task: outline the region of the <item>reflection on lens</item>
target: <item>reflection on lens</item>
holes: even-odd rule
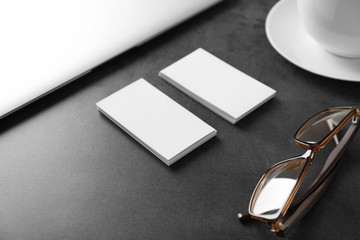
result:
[[[291,194],[304,167],[306,162],[306,158],[300,157],[284,161],[273,166],[264,176],[260,181],[256,190],[255,191],[251,201],[250,208],[250,213],[269,220],[275,219],[279,216]]]
[[[301,128],[296,134],[295,138],[301,141],[309,143],[317,143],[324,139],[352,110],[351,108],[340,108],[336,109],[331,109],[320,113],[314,117],[304,124]]]

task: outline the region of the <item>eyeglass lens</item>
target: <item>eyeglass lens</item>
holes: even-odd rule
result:
[[[265,176],[260,180],[259,187],[252,200],[250,212],[260,217],[267,219],[274,219],[278,217],[283,209],[286,202],[290,196],[303,169],[306,162],[306,158],[300,157],[281,162],[276,165],[267,172]]]
[[[296,134],[295,138],[301,141],[309,143],[317,143],[324,139],[351,111],[351,109],[347,108],[340,108],[338,109],[331,109],[323,112],[317,115],[304,124],[302,128]]]

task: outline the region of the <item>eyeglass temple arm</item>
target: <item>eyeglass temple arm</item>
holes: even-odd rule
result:
[[[341,157],[353,138],[357,132],[359,128],[360,124],[352,124],[349,128],[344,136],[339,143],[333,150],[330,154],[323,169],[322,170],[322,174],[326,175],[326,173],[330,172],[325,180],[311,193],[302,202],[296,210],[284,224],[283,222],[282,230],[278,233],[281,235],[285,235],[295,224],[299,220],[303,217],[318,200],[325,190],[335,175],[338,169]]]

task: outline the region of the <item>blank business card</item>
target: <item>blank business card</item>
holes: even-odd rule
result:
[[[160,71],[159,76],[213,111],[233,124],[270,99],[275,96],[276,91],[235,68],[213,55],[200,48],[171,65]]]
[[[200,119],[143,79],[138,80],[100,101],[96,104],[99,111],[105,115],[165,163],[170,165],[217,134],[216,130]]]

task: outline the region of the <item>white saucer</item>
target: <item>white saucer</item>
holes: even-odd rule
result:
[[[275,50],[292,63],[308,71],[324,76],[341,80],[360,82],[360,59],[343,58],[332,54],[326,51],[310,37],[300,24],[299,19],[296,0],[281,0],[275,4],[268,14],[266,21],[266,32],[268,39]]]

